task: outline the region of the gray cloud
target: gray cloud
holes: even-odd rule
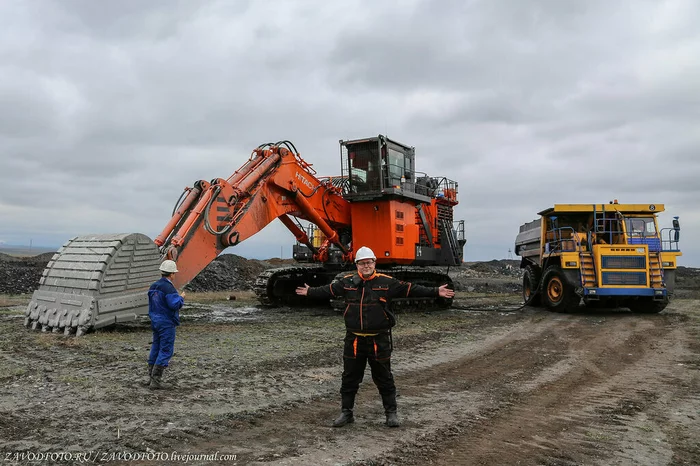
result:
[[[56,245],[75,235],[94,232],[141,231],[153,237],[163,228],[182,189],[196,180],[230,176],[260,143],[290,138],[321,176],[339,173],[338,140],[383,134],[416,147],[418,170],[459,181],[461,202],[456,214],[467,221],[469,259],[485,260],[508,254],[519,225],[554,203],[611,201],[667,204],[666,220],[679,214],[687,239],[700,230],[700,215],[696,214],[700,113],[700,5],[692,1],[561,2],[557,1],[413,1],[396,4],[359,0],[337,4],[314,1],[287,2],[159,1],[94,2],[89,0],[39,1],[0,3],[0,241]],[[276,254],[294,241],[284,228],[274,224],[241,245],[239,253],[263,257]],[[700,248],[685,242],[683,263],[700,266]]]

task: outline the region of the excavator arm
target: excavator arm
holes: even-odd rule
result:
[[[155,241],[165,256],[177,261],[180,272],[174,276],[173,283],[179,288],[190,281],[225,249],[238,244],[256,234],[275,219],[281,219],[299,241],[312,248],[310,240],[289,217],[295,217],[314,223],[324,234],[330,243],[338,248],[350,259],[348,246],[341,241],[338,231],[351,225],[350,205],[342,196],[339,189],[329,181],[319,182],[311,165],[303,160],[290,143],[282,142],[261,146],[254,150],[249,160],[228,179],[214,179],[209,183],[200,180],[187,190],[182,204],[177,207],[172,218]],[[326,250],[316,250],[316,261],[323,262],[328,258]]]
[[[238,244],[259,232],[278,217],[301,242],[312,248],[311,241],[290,217],[295,217],[315,223],[329,239],[322,248],[314,249],[316,261],[323,262],[328,259],[327,249],[332,243],[349,259],[350,252],[337,233],[351,224],[349,204],[330,180],[318,181],[310,164],[304,161],[288,141],[273,144],[264,144],[255,149],[249,159],[227,179],[218,178],[208,182],[200,179],[184,191],[163,231],[153,241],[139,233],[78,236],[68,241],[49,262],[25,312],[25,325],[34,329],[80,335],[90,330],[131,320],[148,312],[147,289],[160,275],[158,267],[164,257],[177,260],[179,272],[173,276],[173,282],[178,289],[190,281],[225,249]],[[261,302],[272,304],[272,295],[288,295],[289,275],[279,272],[261,288]],[[295,276],[307,279],[303,273]]]

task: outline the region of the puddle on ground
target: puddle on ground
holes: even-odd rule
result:
[[[196,304],[186,307],[186,313],[181,314],[181,319],[186,321],[191,320],[202,320],[218,322],[231,322],[247,320],[261,319],[261,308],[253,306],[245,307],[233,307],[222,304],[214,304],[210,305],[204,304]]]

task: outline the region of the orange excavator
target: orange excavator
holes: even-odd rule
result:
[[[263,144],[256,148],[248,160],[227,179],[199,180],[182,193],[165,228],[153,241],[141,234],[95,235],[76,237],[66,243],[48,265],[27,309],[25,324],[33,328],[81,334],[90,329],[130,320],[147,313],[146,288],[159,276],[158,265],[165,258],[177,260],[179,272],[172,280],[177,288],[182,288],[221,253],[256,234],[272,221],[279,219],[298,240],[292,251],[300,266],[267,270],[255,281],[255,291],[262,305],[295,305],[299,298],[293,290],[304,282],[314,286],[330,283],[337,274],[352,268],[355,249],[366,245],[376,252],[378,269],[388,269],[394,277],[430,286],[452,282],[446,272],[425,266],[458,266],[463,262],[464,222],[453,220],[453,209],[457,205],[458,183],[443,177],[434,177],[415,171],[415,149],[380,135],[365,139],[340,141],[341,175],[336,177],[319,177],[289,141]],[[397,301],[396,306],[424,304],[413,301]],[[440,299],[433,304],[449,307],[450,301]]]

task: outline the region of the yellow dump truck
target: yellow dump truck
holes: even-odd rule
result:
[[[664,204],[620,204],[616,200],[606,204],[557,204],[538,213],[539,219],[521,225],[515,243],[515,253],[521,257],[521,266],[524,270],[523,279],[523,297],[528,305],[542,305],[556,311],[567,311],[578,307],[583,299],[585,307],[626,307],[637,313],[659,313],[666,307],[673,293],[678,257],[682,255],[679,246],[680,227],[678,217],[674,217],[672,227],[659,229],[657,215],[664,210]]]

